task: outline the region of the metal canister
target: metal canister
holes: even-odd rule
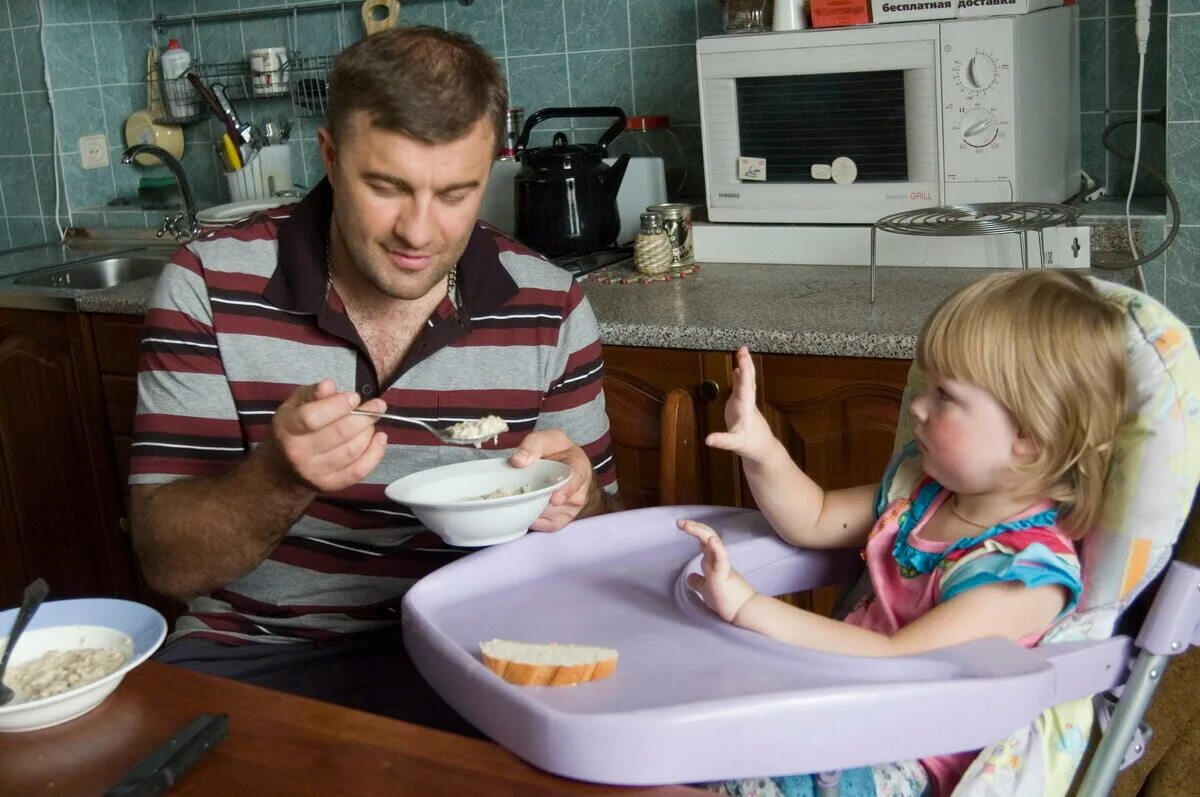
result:
[[[499,160],[515,160],[517,156],[516,148],[524,120],[524,112],[522,107],[510,107],[507,111],[505,129],[500,145],[498,156]]]
[[[694,261],[692,231],[692,205],[685,203],[666,203],[648,206],[645,211],[661,214],[663,226],[670,238],[672,247],[672,266],[691,265]]]

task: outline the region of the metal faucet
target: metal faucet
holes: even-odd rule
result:
[[[160,159],[173,174],[181,191],[185,205],[185,213],[167,217],[161,229],[156,234],[158,238],[170,232],[178,243],[186,243],[197,237],[200,233],[195,202],[187,177],[179,161],[167,151],[157,146],[146,144],[135,144],[126,149],[121,157],[122,163],[130,164],[138,154],[146,154]]]

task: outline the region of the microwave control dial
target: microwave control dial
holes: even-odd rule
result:
[[[963,141],[971,147],[982,148],[989,146],[996,140],[999,132],[999,122],[992,114],[985,112],[968,115],[963,121],[961,128]]]
[[[989,53],[978,51],[961,65],[959,75],[960,82],[966,91],[972,93],[986,91],[996,84],[997,77],[997,69],[995,60]]]

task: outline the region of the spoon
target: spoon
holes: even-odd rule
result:
[[[495,438],[499,432],[482,436],[466,437],[460,434],[456,436],[452,430],[462,426],[464,422],[457,423],[443,429],[438,429],[423,421],[413,418],[385,413],[381,413],[355,409],[350,412],[351,415],[356,415],[394,420],[412,424],[422,427],[438,438],[441,442],[453,445],[466,445],[478,447],[484,442]],[[500,431],[507,431],[507,424]]]
[[[48,585],[43,579],[39,578],[27,586],[23,592],[22,603],[8,638],[6,648],[0,662],[0,707],[12,701],[14,693],[8,686],[3,683],[3,677],[10,656],[20,635],[25,629],[34,614],[49,593]]]

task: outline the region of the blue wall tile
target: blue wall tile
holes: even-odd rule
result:
[[[34,176],[34,166],[32,157],[27,156],[0,157],[0,188],[2,192],[5,212],[11,216],[40,216],[41,212]]]
[[[117,13],[117,19],[121,21],[146,20],[154,17],[151,0],[114,0],[110,3],[105,3],[104,0],[100,0],[100,5],[115,5]]]
[[[1167,285],[1167,306],[1185,323],[1191,325],[1200,325],[1200,226],[1185,227],[1180,228],[1179,234],[1171,248],[1165,254],[1165,262]]]
[[[93,23],[100,22],[114,22],[120,20],[121,6],[114,0],[88,0],[90,14],[90,18]]]
[[[18,247],[46,241],[45,229],[41,218],[10,217],[8,221],[11,238],[11,246]]]
[[[67,154],[61,160],[65,187],[71,199],[71,208],[92,208],[102,206],[109,202],[114,196],[114,185],[111,165],[107,168],[84,170],[78,156],[73,157]]]
[[[124,24],[115,22],[92,24],[93,38],[96,50],[98,85],[117,85],[143,80],[144,62],[135,72],[130,73],[125,56],[123,37]]]
[[[572,51],[628,48],[630,41],[630,20],[625,0],[564,0],[565,6],[567,50]]]
[[[1107,181],[1107,166],[1108,154],[1101,142],[1101,136],[1107,122],[1107,114],[1099,113],[1082,113],[1081,118],[1081,167],[1093,178],[1102,181]]]
[[[48,154],[53,152],[53,141],[54,129],[51,119],[51,111],[47,91],[25,93],[21,95],[21,99],[27,124],[30,147],[33,154]]]
[[[58,187],[58,195],[56,199],[55,184],[54,158],[50,155],[35,155],[33,159],[37,193],[42,211],[42,215],[46,217],[53,217],[57,200],[60,213],[64,215],[68,208],[68,199],[62,181],[61,171],[57,177]]]
[[[17,65],[17,60],[12,35],[4,30],[0,35],[0,93],[13,93],[21,91],[21,83]]]
[[[1168,57],[1169,79],[1171,86],[1168,102],[1168,118],[1173,121],[1200,120],[1200,16],[1193,15],[1180,17],[1174,16],[1169,18],[1170,47]]]
[[[1107,19],[1080,20],[1080,86],[1082,111],[1105,111],[1107,107],[1106,67],[1105,62],[1107,51]]]
[[[59,89],[54,92],[55,117],[59,139],[60,153],[79,152],[78,138],[107,131],[104,125],[102,93],[98,88],[79,88],[77,89]]]
[[[35,27],[15,28],[12,35],[15,45],[15,54],[20,80],[21,90],[26,91],[36,91],[45,89],[44,60],[39,34],[39,29]]]
[[[572,103],[577,106],[616,106],[622,108],[628,116],[632,114],[633,100],[630,54],[628,49],[607,51],[572,53],[568,56],[572,91]],[[607,127],[608,121],[598,119],[580,119],[574,126],[592,128]]]
[[[501,4],[497,2],[475,2],[469,6],[463,6],[454,0],[445,5],[448,29],[462,32],[470,36],[496,58],[503,57],[505,53],[504,45],[505,35]]]
[[[1200,224],[1200,122],[1169,123],[1166,142],[1167,150],[1168,178],[1176,194],[1181,207],[1181,218],[1191,224]]]
[[[511,106],[525,108],[527,117],[539,108],[571,105],[567,77],[567,58],[564,54],[508,58]]]
[[[50,67],[53,84],[56,89],[97,85],[97,64],[90,24],[47,25],[45,32],[46,57]]]
[[[28,133],[24,126],[19,123],[13,124],[0,124],[0,156],[11,155],[26,155],[30,153]],[[7,120],[21,120],[25,117],[22,101],[22,95],[16,94],[0,95],[0,119]]]
[[[88,0],[51,0],[51,2],[44,2],[45,21],[50,24],[61,23],[74,23],[90,21],[90,16]]]
[[[9,13],[11,25],[16,28],[39,25],[39,14],[37,0],[8,0]]]
[[[632,45],[637,46],[651,46],[671,44],[690,44],[696,40],[696,14],[694,0],[658,0],[658,2],[639,2],[629,3],[632,35]]]
[[[688,46],[671,46],[639,49],[633,50],[635,112],[639,115],[656,114],[669,115],[673,126],[699,123],[699,111],[694,47]]]
[[[504,5],[505,28],[507,43],[507,56],[563,52],[565,48],[564,14],[563,0],[523,0],[518,3],[509,2]]]

